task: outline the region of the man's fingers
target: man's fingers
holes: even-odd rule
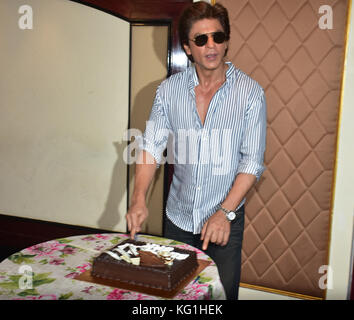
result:
[[[210,220],[207,220],[204,225],[202,229],[201,236],[201,240],[203,240],[202,248],[203,250],[207,250],[208,245],[210,238],[210,233],[206,232],[208,231],[208,221]]]
[[[229,222],[226,221],[224,215],[221,216],[223,219],[220,218],[220,216],[214,215],[206,221],[202,229],[201,234],[201,240],[203,241],[202,248],[203,250],[207,250],[209,242],[214,243],[218,245],[224,246],[228,243],[230,232],[230,227]]]
[[[133,241],[135,238],[136,234],[140,231],[140,227],[133,227],[131,232],[130,233],[130,237]]]
[[[128,227],[128,231],[131,231],[132,227],[131,224],[131,220],[129,215],[127,215],[126,218]]]
[[[206,233],[206,235],[205,235],[202,247],[203,250],[207,250],[210,239],[210,234]]]
[[[224,233],[223,238],[222,244],[220,245],[224,246],[228,243],[229,237],[230,234],[228,233]]]
[[[137,233],[141,231],[141,226],[147,216],[147,212],[146,208],[142,207],[132,207],[134,208],[130,208],[130,209],[126,215],[127,226],[130,233],[130,238],[133,239]]]
[[[137,218],[135,216],[131,215],[127,215],[128,229],[131,232],[133,232],[134,228],[135,230],[138,224],[137,221]]]
[[[207,229],[208,221],[206,221],[202,229],[201,234],[201,240],[203,240],[205,235],[205,233]]]
[[[227,233],[225,231],[221,230],[219,230],[217,234],[217,240],[214,242],[218,245],[224,246],[226,244],[225,241],[227,237]]]
[[[201,240],[203,240],[202,250],[207,250],[209,243],[209,242],[214,243],[218,245],[225,246],[228,242],[230,233],[226,230],[213,229],[209,227],[202,230]]]
[[[210,239],[209,241],[216,244],[219,244],[219,234],[218,230],[214,230],[211,234]]]
[[[130,238],[133,239],[134,239],[135,235],[141,231],[141,222],[137,221],[135,222],[137,223],[132,223],[132,227],[130,231]]]
[[[134,228],[133,228],[130,233],[130,239],[134,240],[135,236],[136,233]]]

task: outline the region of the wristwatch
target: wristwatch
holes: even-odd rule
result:
[[[233,211],[228,210],[224,208],[223,208],[220,204],[218,209],[224,212],[225,215],[228,220],[228,221],[232,222],[236,217],[236,213]]]

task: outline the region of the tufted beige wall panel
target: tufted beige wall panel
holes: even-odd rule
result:
[[[329,227],[330,229],[333,175],[335,163],[338,115],[339,111],[348,4],[346,0],[219,0],[229,11],[231,27],[231,38],[228,59],[259,82],[266,91],[268,124],[265,162],[267,169],[260,181],[248,197],[242,260],[242,285],[266,290],[316,298],[325,298],[326,291],[319,286],[321,276],[320,267],[328,264]],[[323,14],[319,13],[321,5],[330,5],[333,11],[333,29],[322,30],[319,26],[319,20]]]

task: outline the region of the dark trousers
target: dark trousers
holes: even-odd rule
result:
[[[224,287],[227,300],[234,300],[238,299],[238,292],[240,280],[241,266],[241,254],[244,224],[244,205],[238,211],[237,217],[231,224],[231,230],[229,240],[226,246],[222,246],[209,242],[208,248],[204,252],[213,259],[217,266],[221,281]],[[164,236],[167,238],[186,243],[202,250],[202,242],[200,239],[201,234],[194,234],[191,232],[187,232],[179,228],[175,225],[166,217],[165,221]]]

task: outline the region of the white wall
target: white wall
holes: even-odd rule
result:
[[[0,213],[4,214],[85,226],[125,231],[126,196],[126,166],[120,156],[125,145],[122,138],[128,122],[129,82],[129,23],[107,14],[80,4],[65,0],[0,0],[0,7],[0,114]],[[30,5],[33,11],[33,30],[20,30],[18,23],[22,15],[18,11],[22,4]]]
[[[353,267],[350,260],[351,256],[353,233],[354,201],[354,129],[353,121],[354,117],[354,94],[353,90],[354,86],[354,11],[352,7],[350,21],[347,58],[345,66],[344,86],[342,108],[340,114],[340,125],[338,135],[338,145],[337,164],[334,191],[334,204],[331,231],[330,254],[330,265],[333,275],[332,284],[332,288],[328,288],[327,295],[327,299],[346,299],[351,286],[350,279],[350,275]]]

